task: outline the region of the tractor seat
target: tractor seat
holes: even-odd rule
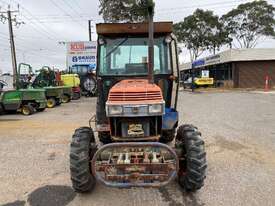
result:
[[[131,64],[126,64],[126,74],[143,74],[141,75],[147,74],[147,63],[133,63]]]

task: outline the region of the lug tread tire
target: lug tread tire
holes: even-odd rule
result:
[[[70,168],[72,185],[75,191],[81,193],[89,192],[93,190],[95,186],[96,181],[91,172],[90,166],[90,162],[93,156],[97,149],[95,142],[94,134],[92,129],[88,127],[83,127],[76,130],[72,138],[70,154]]]
[[[195,126],[191,125],[183,125],[178,128],[176,138],[176,142],[180,144],[185,154],[181,154],[186,157],[185,158],[186,164],[186,168],[180,168],[180,171],[178,179],[180,185],[187,191],[195,191],[200,189],[204,184],[204,180],[206,177],[206,170],[207,166],[206,159],[206,154],[204,146],[204,142],[201,138],[201,134]],[[182,169],[185,170],[185,174],[181,172]]]

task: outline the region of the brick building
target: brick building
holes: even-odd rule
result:
[[[209,76],[214,78],[216,85],[219,86],[241,88],[263,88],[265,84],[266,77],[270,78],[269,79],[269,86],[275,88],[275,49],[231,49],[212,56],[205,57],[194,62],[194,70],[195,76],[199,76],[202,70],[209,70]],[[189,63],[181,65],[181,74],[184,79],[184,76],[191,73],[191,65],[192,64]]]

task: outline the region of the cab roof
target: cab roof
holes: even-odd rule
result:
[[[139,34],[139,35],[148,33],[148,23],[102,23],[96,25],[96,29],[98,34],[101,35],[111,35],[130,34]],[[154,22],[154,33],[157,34],[167,34],[172,33],[173,22]]]

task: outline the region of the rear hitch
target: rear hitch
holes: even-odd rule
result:
[[[105,145],[100,148],[99,149],[94,156],[91,163],[92,173],[97,180],[107,186],[124,188],[127,187],[159,187],[167,185],[170,182],[176,177],[178,169],[178,158],[175,152],[171,148],[164,144],[152,142],[148,143],[114,143]]]

